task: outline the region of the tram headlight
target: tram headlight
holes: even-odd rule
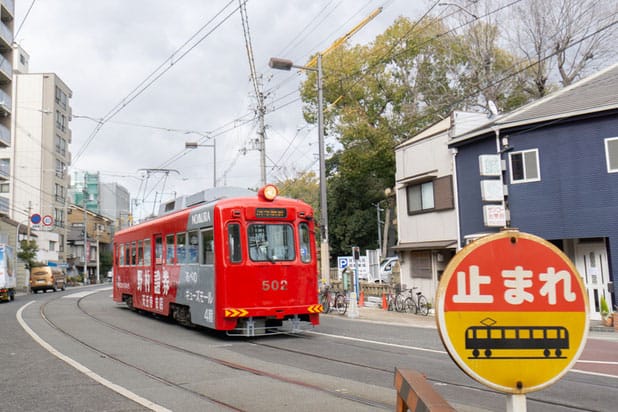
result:
[[[279,192],[277,187],[273,185],[266,185],[260,191],[262,195],[265,199],[270,201],[274,200],[277,196]]]

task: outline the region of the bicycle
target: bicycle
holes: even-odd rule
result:
[[[323,311],[322,313],[326,314],[332,311],[335,311],[341,315],[345,314],[347,310],[348,304],[348,300],[345,295],[338,291],[334,292],[334,293],[330,290],[330,286],[325,285],[322,292],[320,294],[320,303],[323,307]]]
[[[410,296],[405,299],[404,308],[407,313],[412,313],[412,311],[416,314],[427,316],[429,312],[429,307],[428,302],[426,298],[421,291],[413,292],[419,287],[414,287],[408,291]],[[416,301],[414,298],[414,292],[416,296]]]

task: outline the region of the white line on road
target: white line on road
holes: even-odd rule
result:
[[[377,341],[330,334],[312,331],[306,331],[309,333],[328,337],[336,339],[355,341],[399,348],[441,354],[447,354],[446,351],[437,350],[426,348],[404,345],[390,343]],[[597,376],[602,377],[618,378],[616,375],[585,371],[577,369],[571,369],[570,371],[572,372]],[[589,361],[585,360],[579,360],[578,363],[596,363],[613,365],[618,362]]]
[[[104,378],[73,359],[61,353],[45,341],[28,326],[22,317],[22,313],[25,308],[35,302],[31,301],[21,307],[16,314],[16,318],[24,330],[40,345],[53,355],[65,362],[87,376],[121,395],[153,411],[160,412],[171,412],[171,410],[146,399],[119,385],[113,383]]]
[[[95,290],[90,290],[78,292],[70,294],[63,296],[63,298],[84,298],[82,297],[88,296],[92,294],[112,289],[111,285],[110,287],[100,288],[99,288]]]
[[[426,348],[410,346],[377,341],[363,339],[323,333],[319,332],[311,331],[306,331],[308,333],[325,336],[338,339],[355,341],[374,344],[387,346],[391,347],[402,348],[412,350],[428,352],[442,354],[447,354],[447,352],[442,350],[437,350]]]

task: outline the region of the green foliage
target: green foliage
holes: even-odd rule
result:
[[[314,172],[309,172],[305,173],[300,173],[295,177],[279,181],[276,183],[281,195],[287,197],[301,200],[309,204],[313,207],[315,215],[319,217],[319,179]]]
[[[607,317],[610,313],[609,305],[608,304],[605,298],[606,297],[602,295],[600,299],[600,312],[602,316],[603,317]]]
[[[370,44],[361,46],[342,46],[323,57],[323,88],[327,150],[332,154],[327,161],[330,257],[348,253],[352,245],[373,249],[378,248],[375,204],[385,199],[384,190],[395,186],[395,147],[429,126],[447,117],[454,110],[486,110],[492,100],[501,110],[510,110],[527,102],[531,95],[525,91],[525,76],[511,76],[513,68],[522,65],[511,53],[498,47],[499,27],[479,21],[460,34],[452,33],[442,19],[427,17],[417,22],[401,17]],[[309,72],[300,90],[304,105],[303,112],[307,122],[316,123],[317,103],[316,72]]]
[[[113,265],[113,260],[112,253],[101,250],[99,258],[100,272],[102,277],[110,270],[112,269]]]
[[[35,258],[39,249],[37,244],[35,240],[22,240],[20,243],[20,248],[17,253],[17,257],[22,260],[26,264],[26,268],[29,269],[35,267],[37,262],[36,262]]]

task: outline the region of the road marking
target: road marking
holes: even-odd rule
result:
[[[582,374],[598,376],[599,377],[618,378],[618,376],[616,375],[607,374],[603,373],[586,371],[576,369],[572,369],[569,371]]]
[[[401,348],[411,350],[427,352],[439,354],[447,354],[446,351],[437,350],[426,348],[404,345],[383,342],[358,338],[329,334],[313,331],[305,331],[309,333],[337,339],[361,342],[398,348]],[[571,369],[570,372],[592,375],[602,377],[618,378],[616,375],[585,371],[577,369]],[[579,360],[576,362],[587,363],[592,363],[611,364],[609,365],[617,364],[618,362],[608,361],[610,362]]]
[[[53,355],[60,359],[87,376],[128,399],[137,403],[153,411],[160,412],[172,412],[172,411],[160,405],[148,400],[121,386],[113,383],[102,377],[78,362],[55,349],[55,348],[45,341],[28,326],[22,317],[22,313],[24,309],[34,302],[30,301],[24,305],[17,311],[16,318],[24,330],[40,345]]]
[[[337,335],[328,334],[319,332],[311,331],[306,331],[308,333],[325,336],[338,339],[355,341],[380,345],[392,347],[401,348],[412,350],[421,351],[440,354],[447,354],[447,352],[442,350],[437,350],[426,348],[404,345],[382,342],[364,339],[359,338],[355,338]]]
[[[111,290],[112,289],[111,285],[110,287],[100,288],[99,288],[95,290],[90,290],[78,292],[63,296],[63,298],[82,298],[90,295],[96,293],[104,291]]]

